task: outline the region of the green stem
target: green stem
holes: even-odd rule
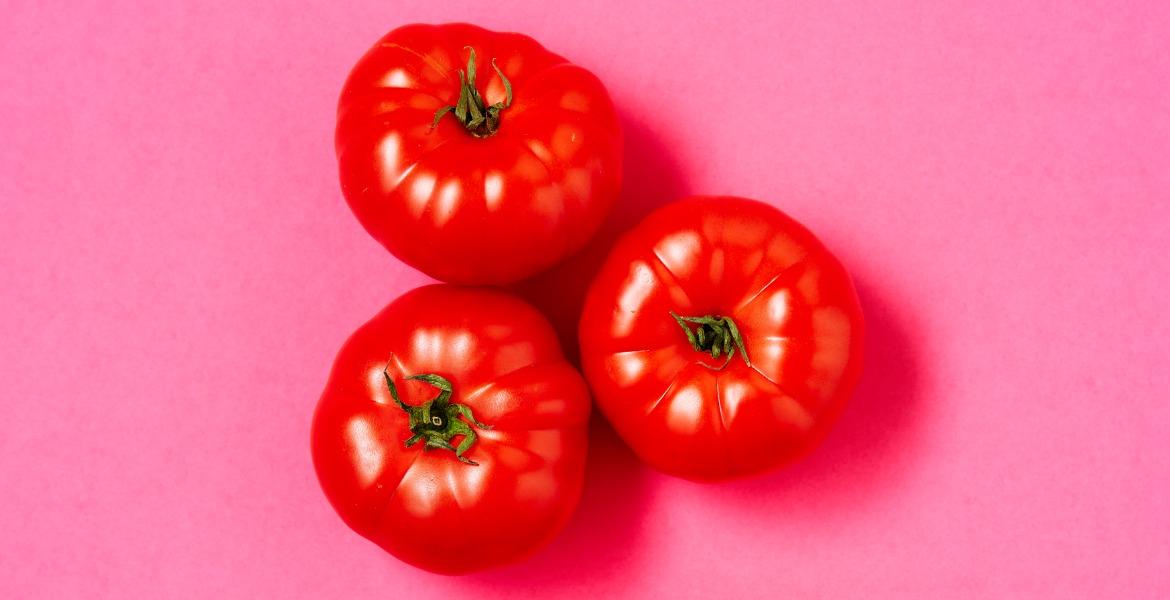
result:
[[[713,370],[722,370],[729,364],[737,349],[747,366],[751,365],[742,336],[735,322],[729,316],[711,315],[697,317],[689,316],[681,316],[671,311],[670,315],[682,329],[693,349],[697,351],[710,354],[713,358],[718,359],[722,356],[726,357],[722,364],[716,366],[700,361],[703,366]]]
[[[403,444],[408,448],[419,442],[424,441],[424,450],[441,449],[452,451],[460,461],[470,465],[479,465],[463,455],[476,443],[478,436],[473,427],[488,430],[493,427],[476,420],[470,407],[463,404],[451,402],[453,387],[450,381],[441,376],[433,374],[418,374],[405,377],[405,379],[422,381],[439,390],[439,395],[420,406],[408,405],[401,400],[393,380],[389,374],[387,365],[382,372],[391,395],[396,405],[408,414],[411,435]],[[463,437],[457,447],[451,443],[454,437]]]
[[[476,54],[474,49],[468,46],[470,52],[466,71],[460,70],[460,93],[456,104],[443,107],[436,111],[432,125],[433,130],[445,114],[452,113],[468,132],[477,137],[488,137],[495,133],[500,124],[500,113],[512,104],[512,85],[492,58],[491,65],[503,82],[506,92],[506,100],[488,106],[475,86],[476,78]]]

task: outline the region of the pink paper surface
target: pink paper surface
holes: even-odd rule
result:
[[[0,303],[0,597],[432,598],[1003,597],[1164,598],[1170,596],[1170,7],[1166,2],[886,2],[654,1],[642,3],[450,2],[37,2],[0,2]],[[386,30],[408,22],[454,20],[527,33],[602,77],[619,107],[628,140],[623,203],[587,257],[523,288],[568,332],[581,285],[574,269],[596,261],[608,240],[654,206],[688,193],[726,193],[766,199],[813,228],[855,274],[868,323],[867,372],[851,408],[823,447],[805,461],[768,477],[725,485],[697,485],[650,472],[597,421],[583,505],[562,536],[529,562],[486,574],[446,579],[405,566],[344,527],[318,489],[306,442],[311,413],[340,342],[387,301],[427,279],[397,262],[365,234],[340,198],[332,147],[335,99],[350,65]]]

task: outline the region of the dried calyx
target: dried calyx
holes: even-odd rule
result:
[[[476,420],[470,407],[450,401],[453,391],[452,383],[445,378],[435,374],[418,374],[409,376],[404,379],[422,381],[438,389],[438,396],[419,406],[406,405],[399,397],[393,380],[384,368],[383,375],[395,404],[409,415],[409,428],[412,434],[404,443],[408,448],[421,441],[425,442],[423,450],[440,449],[452,451],[461,462],[471,465],[478,464],[463,455],[476,443],[478,437],[472,426],[487,430],[493,427]],[[463,438],[457,446],[453,445],[452,439],[459,436]]]
[[[742,336],[735,322],[729,316],[711,315],[695,317],[691,316],[681,316],[671,311],[670,315],[684,331],[692,347],[697,351],[710,354],[715,360],[725,355],[725,360],[720,365],[713,365],[700,361],[702,365],[714,370],[721,370],[729,364],[734,354],[738,351],[749,368],[751,363],[746,350]]]
[[[436,127],[444,115],[451,113],[474,137],[488,137],[495,133],[500,123],[500,113],[512,104],[512,88],[510,82],[492,59],[491,64],[503,83],[506,93],[505,100],[488,106],[476,87],[476,54],[474,48],[464,47],[470,51],[466,71],[460,69],[460,93],[456,104],[442,107],[435,114],[431,129]]]

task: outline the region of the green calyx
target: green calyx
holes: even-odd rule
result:
[[[726,357],[722,364],[716,366],[700,361],[703,366],[713,370],[722,370],[729,364],[737,349],[748,367],[752,366],[741,335],[735,323],[730,317],[715,315],[696,317],[680,316],[672,311],[670,315],[683,330],[692,347],[697,351],[710,354],[713,358],[718,359],[722,356]]]
[[[466,71],[460,70],[460,93],[456,104],[443,107],[436,111],[432,125],[432,129],[436,127],[444,115],[451,112],[468,132],[477,137],[488,137],[495,133],[500,124],[500,113],[512,104],[512,88],[510,82],[492,59],[491,64],[503,83],[506,91],[506,99],[488,107],[476,87],[476,53],[472,47],[464,47],[470,51]]]
[[[383,373],[394,403],[409,415],[409,428],[412,434],[405,442],[404,446],[408,448],[421,441],[425,442],[423,450],[440,449],[452,451],[461,462],[471,465],[479,465],[463,455],[476,443],[478,437],[472,426],[489,431],[492,427],[476,420],[470,407],[451,401],[453,389],[449,380],[435,374],[420,374],[408,376],[404,379],[422,381],[438,389],[438,396],[419,406],[408,405],[401,401],[390,374],[384,369]],[[457,446],[453,445],[452,439],[459,436],[463,438]]]

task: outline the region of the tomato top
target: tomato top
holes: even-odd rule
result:
[[[408,563],[439,573],[465,573],[520,559],[550,539],[564,524],[579,500],[584,470],[590,400],[580,375],[565,361],[550,325],[531,307],[507,294],[488,290],[439,285],[415,289],[396,300],[353,334],[339,353],[312,423],[312,453],[318,476],[329,501],[349,526]]]
[[[588,293],[580,324],[582,365],[599,406],[622,436],[644,460],[666,472],[693,479],[715,480],[757,473],[787,462],[814,447],[841,412],[861,372],[863,318],[854,289],[843,267],[808,230],[773,207],[754,201],[727,197],[697,197],[674,203],[656,211],[617,242]]]
[[[438,279],[459,283],[508,283],[537,273],[579,249],[594,234],[619,192],[621,164],[621,135],[614,107],[598,78],[548,51],[531,38],[515,33],[497,33],[466,24],[405,26],[388,33],[355,66],[342,91],[339,104],[336,143],[343,194],[365,228],[400,259]]]

